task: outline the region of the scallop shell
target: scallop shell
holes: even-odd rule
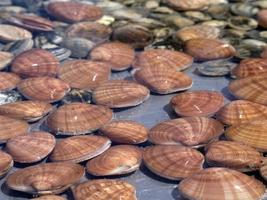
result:
[[[182,93],[175,96],[171,99],[170,103],[175,111],[178,115],[187,117],[194,116],[211,116],[219,110],[224,104],[224,98],[222,94],[218,92],[214,91],[202,90],[197,90],[199,91],[194,91]]]
[[[0,90],[1,92],[10,90],[15,89],[17,85],[20,81],[21,79],[16,74],[7,72],[0,72]]]
[[[41,49],[32,49],[27,51],[26,51],[17,56],[12,63],[12,65],[11,70],[22,77],[30,77],[45,76],[49,76],[54,77],[57,75],[59,68],[59,62],[53,54],[48,51]]]
[[[202,10],[204,9],[210,4],[209,1],[205,0],[178,0],[180,1],[174,0],[164,0],[165,3],[169,6],[175,9],[176,10],[180,11],[197,10]]]
[[[95,176],[101,176],[118,175],[127,174],[136,171],[139,167],[141,163],[142,159],[142,150],[137,147],[129,145],[117,145],[119,146],[114,146],[109,149],[105,152],[99,156],[87,162],[86,168],[87,172]]]
[[[8,187],[14,190],[25,192],[32,194],[58,194],[68,189],[72,185],[76,183],[81,179],[84,174],[84,168],[78,164],[63,162],[65,163],[46,163],[24,168],[25,169],[20,169],[8,176],[6,183]]]
[[[65,62],[60,66],[59,77],[61,79],[67,83],[73,88],[75,88],[87,90],[92,90],[94,89],[102,83],[107,81],[109,79],[110,75],[110,68],[108,64],[107,63],[90,61],[86,60],[71,60]]]
[[[109,43],[105,43],[98,46],[93,49],[90,53],[90,58],[93,60],[97,61],[106,62],[110,65],[111,65],[111,69],[115,71],[121,71],[126,69],[130,67],[134,59],[135,55],[135,53],[133,49],[128,45],[123,43],[117,42],[111,42]]]
[[[111,141],[107,138],[99,136],[89,135],[87,136],[75,136],[60,140],[56,145],[50,157],[51,160],[55,162],[71,162],[78,163],[95,157],[101,154],[109,148],[111,144]]]
[[[39,197],[32,199],[33,200],[67,200],[65,198],[60,196],[54,195],[47,195]]]
[[[218,121],[211,118],[201,117],[187,117],[185,118],[181,118],[170,120],[165,121],[158,124],[151,128],[149,132],[149,141],[155,144],[164,145],[181,145],[193,147],[200,147],[206,144],[219,136],[224,132],[224,128],[222,124]]]
[[[97,179],[99,180],[92,180],[79,184],[74,190],[73,188],[73,192],[75,199],[76,200],[108,200],[119,200],[117,199],[126,200],[137,200],[136,195],[136,191],[133,185],[121,180],[120,180],[119,180]]]
[[[7,152],[13,157],[14,161],[21,163],[32,163],[37,162],[41,160],[47,156],[53,149],[56,143],[54,136],[46,132],[42,132],[38,131],[40,132],[33,132],[29,134],[25,135],[22,135],[14,137],[9,140],[8,141],[6,145]]]
[[[202,199],[209,200],[213,200],[215,196],[217,200],[254,200],[259,199],[263,196],[265,192],[265,188],[264,184],[254,178],[240,172],[233,170],[225,168],[209,168],[205,169],[198,173],[181,181],[178,187],[183,196],[191,200],[198,200]]]
[[[0,70],[1,70],[7,67],[12,61],[14,57],[14,55],[12,53],[3,51],[0,51]]]
[[[109,109],[103,106],[87,104],[85,103],[70,103],[60,107],[53,113],[47,118],[47,125],[54,133],[62,135],[78,135],[88,133],[98,129],[103,126],[111,120],[113,116],[113,112]]]
[[[111,108],[118,108],[134,106],[138,105],[142,103],[149,98],[150,94],[149,95],[149,90],[145,87],[132,81],[124,80],[111,80],[102,84],[93,91],[93,101],[97,104],[103,105],[107,106]]]
[[[21,94],[28,99],[33,100],[37,100],[51,102],[55,102],[60,100],[65,96],[67,92],[69,92],[70,88],[68,84],[58,79],[50,77],[36,77],[34,78],[30,78],[22,80],[17,86],[18,89]]]
[[[195,60],[200,61],[204,61],[221,59],[233,57],[236,53],[236,51],[233,46],[230,45],[219,40],[213,39],[209,39],[202,38],[198,39],[192,39],[188,41],[186,41],[185,46],[185,52],[193,57],[194,57]]]
[[[0,40],[5,42],[9,42],[21,40],[26,39],[32,38],[32,34],[28,31],[26,30],[15,26],[3,24],[0,24]]]
[[[160,145],[148,147],[144,150],[143,155],[144,165],[145,163],[146,167],[156,174],[162,177],[173,180],[180,180],[198,172],[203,169],[204,157],[201,153],[196,150],[192,149],[188,147],[180,146],[175,146]]]
[[[257,15],[258,22],[261,27],[266,28],[267,28],[267,10],[262,10],[258,12]]]
[[[13,166],[13,161],[12,157],[8,154],[0,150],[0,158],[1,156],[0,163],[0,178],[4,176]]]

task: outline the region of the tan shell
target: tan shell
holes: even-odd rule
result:
[[[126,200],[137,200],[136,195],[136,191],[133,185],[121,180],[120,180],[119,180],[97,179],[99,180],[93,180],[82,183],[77,186],[73,191],[74,196],[76,200],[119,200],[117,199]]]
[[[107,63],[90,61],[86,60],[70,60],[72,61],[67,61],[62,64],[61,64],[60,68],[59,77],[61,79],[67,83],[73,88],[89,90],[93,90],[94,89],[102,83],[105,82],[109,79],[110,75],[110,68],[108,64]]]
[[[257,15],[258,22],[261,27],[266,28],[267,28],[267,10],[262,10],[258,12]]]
[[[42,132],[38,131],[40,132],[33,132],[29,134],[25,135],[17,136],[10,139],[6,144],[7,152],[13,157],[14,161],[21,163],[33,163],[41,160],[47,156],[53,149],[56,143],[54,136],[46,132]]]
[[[142,159],[142,151],[138,147],[127,145],[117,145],[119,146],[114,146],[109,149],[105,152],[99,156],[87,162],[86,168],[87,172],[95,176],[99,176],[118,175],[127,174],[136,171],[139,167],[141,163]]]
[[[219,122],[211,118],[201,117],[187,117],[185,118],[181,118],[170,120],[165,121],[158,124],[153,127],[149,132],[149,141],[155,144],[166,145],[181,145],[193,147],[199,147],[204,145],[221,135],[223,133],[224,129],[223,125]]]
[[[68,135],[78,135],[88,133],[98,129],[103,126],[111,120],[113,116],[113,112],[109,109],[105,107],[97,105],[93,105],[84,103],[69,103],[71,104],[66,104],[60,107],[53,113],[47,118],[47,125],[53,132],[57,134]]]
[[[8,176],[6,183],[8,187],[14,190],[25,192],[33,194],[58,194],[66,190],[72,185],[76,183],[81,179],[84,174],[84,168],[78,164],[63,162],[65,163],[46,163],[24,168],[25,169],[20,169]]]
[[[175,96],[171,99],[170,103],[175,111],[178,115],[187,117],[188,116],[211,116],[219,110],[224,104],[224,98],[222,94],[218,92],[214,91],[202,90],[197,90],[199,91],[194,91],[182,93]]]
[[[125,107],[136,106],[142,103],[149,98],[150,94],[149,90],[145,87],[135,82],[126,80],[111,80],[102,84],[93,91],[93,97],[92,95],[93,101],[97,104],[104,105],[109,107],[112,108],[120,108]]]
[[[260,170],[261,177],[262,176],[265,180],[266,182],[267,180],[267,165],[266,160],[261,167]]]
[[[117,121],[113,121],[101,128],[100,127],[100,132],[106,136],[112,141],[117,143],[126,144],[137,144],[142,143],[146,141],[148,136],[148,132],[146,128],[141,124],[133,121],[123,120],[119,120]]]
[[[171,7],[179,11],[196,10],[202,10],[208,6],[210,4],[209,1],[205,0],[173,0],[165,0],[163,1]]]
[[[46,196],[36,197],[38,198],[34,198],[31,200],[67,200],[65,198],[60,196],[54,195],[44,195]]]
[[[7,72],[0,72],[0,91],[6,91],[11,90],[15,88],[16,88],[17,84],[21,81],[20,77],[13,73]]]
[[[56,145],[50,157],[51,160],[55,162],[66,162],[64,161],[78,163],[83,161],[88,160],[101,154],[109,148],[111,144],[111,141],[107,138],[99,136],[89,135],[87,136],[75,136],[60,140]]]
[[[209,168],[205,169],[198,173],[181,181],[178,187],[179,190],[185,198],[197,200],[203,199],[208,200],[214,200],[214,196],[218,200],[254,200],[259,199],[263,196],[265,192],[265,188],[264,184],[254,178],[240,172],[233,170],[225,168]]]
[[[14,57],[14,56],[13,54],[8,52],[0,51],[0,70],[1,70],[8,66],[12,61]]]
[[[177,146],[157,145],[158,146],[153,146],[145,148],[143,155],[143,160],[147,168],[156,174],[162,177],[173,180],[180,180],[200,171],[203,169],[204,157],[201,153],[196,150],[192,149],[188,147],[181,146]]]
[[[267,57],[267,48],[265,47],[262,52],[260,56],[262,56],[260,57],[266,59]]]
[[[55,102],[61,100],[70,89],[69,85],[66,83],[58,79],[50,77],[36,77],[34,78],[30,78],[22,80],[17,86],[18,89],[20,93],[28,99],[32,100],[36,100],[50,102]]]
[[[0,163],[0,178],[4,176],[13,166],[13,161],[12,157],[8,154],[0,150],[0,158],[1,156]]]
[[[25,29],[10,25],[2,24],[0,24],[0,40],[6,42],[10,42],[20,40],[32,38],[32,33],[26,30]]]

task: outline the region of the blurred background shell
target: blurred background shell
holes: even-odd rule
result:
[[[0,178],[2,178],[13,166],[13,158],[11,157],[12,156],[2,151],[0,151],[1,160],[0,161]]]

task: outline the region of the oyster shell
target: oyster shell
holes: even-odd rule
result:
[[[195,10],[202,10],[206,8],[210,3],[209,1],[205,0],[178,0],[180,1],[174,0],[164,0],[165,3],[169,6],[175,9],[176,10],[180,11]]]
[[[257,15],[257,19],[260,26],[264,28],[267,28],[267,10],[262,10],[258,12]]]
[[[8,91],[16,88],[17,84],[21,81],[20,77],[13,73],[7,72],[0,72],[0,90],[1,92],[6,91]]]
[[[0,24],[0,40],[4,42],[9,42],[21,40],[26,39],[32,38],[32,33],[26,30],[15,26],[3,24]]]
[[[14,57],[15,56],[11,53],[3,51],[0,51],[0,70],[1,70],[7,67],[12,61]]]
[[[38,197],[31,200],[67,200],[65,198],[57,195],[46,195],[44,196]]]
[[[13,166],[13,161],[12,157],[8,154],[0,150],[0,158],[1,156],[0,165],[0,178],[4,176]]]

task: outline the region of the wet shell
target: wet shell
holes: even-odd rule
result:
[[[137,200],[136,195],[136,191],[133,185],[121,180],[120,180],[119,180],[97,179],[99,180],[94,180],[88,181],[78,185],[73,191],[74,196],[76,200],[108,200],[119,200],[117,199],[126,200]]]
[[[182,195],[188,199],[193,200],[198,200],[202,199],[209,200],[213,200],[215,196],[217,200],[254,200],[259,199],[263,196],[265,192],[265,188],[264,184],[254,178],[240,172],[233,170],[225,168],[209,168],[205,169],[198,173],[181,181],[178,188]]]
[[[105,43],[98,46],[91,51],[90,56],[91,59],[97,61],[107,62],[111,67],[111,69],[115,71],[119,71],[124,70],[130,67],[134,59],[135,55],[135,53],[133,49],[128,45],[123,43],[117,42],[112,42],[110,43]]]
[[[66,83],[58,79],[50,77],[36,77],[34,78],[30,78],[22,80],[17,86],[18,89],[20,93],[28,99],[35,100],[45,101],[50,102],[55,102],[63,98],[70,89],[69,85]]]
[[[13,161],[12,157],[8,154],[0,150],[0,158],[1,156],[0,163],[0,178],[4,176],[13,166]]]
[[[0,70],[1,70],[8,66],[12,61],[14,57],[14,56],[13,54],[8,52],[0,51]]]
[[[94,89],[102,83],[106,82],[109,79],[110,75],[110,69],[109,64],[101,62],[90,61],[86,60],[70,60],[72,61],[67,61],[60,65],[59,78],[69,84],[72,88],[88,90],[92,90]]]
[[[142,103],[149,98],[150,94],[149,95],[149,90],[145,87],[132,81],[122,80],[111,80],[102,84],[93,91],[93,101],[97,104],[103,105],[107,106],[111,108],[118,108],[134,106],[138,105]]]
[[[21,81],[20,76],[19,78],[16,74],[7,72],[0,72],[0,90],[1,92],[11,90],[15,88],[16,88],[17,84]]]
[[[32,38],[32,34],[28,31],[24,29],[14,26],[10,25],[2,24],[0,26],[0,40],[6,42],[10,42],[20,40]]]
[[[142,143],[146,141],[148,136],[148,132],[146,128],[141,124],[133,121],[121,120],[117,120],[119,121],[113,121],[110,123],[101,128],[100,127],[100,132],[106,136],[114,142],[124,144],[137,144]]]
[[[229,44],[223,42],[219,40],[211,39],[207,39],[202,38],[198,39],[193,39],[185,42],[185,52],[194,57],[195,60],[200,61],[204,61],[221,59],[233,57],[236,53],[234,47]]]
[[[15,58],[12,64],[11,70],[15,73],[23,77],[31,77],[44,76],[48,76],[55,77],[57,74],[59,66],[59,62],[53,54],[48,51],[41,49],[32,49],[22,53]]]
[[[143,153],[143,159],[146,167],[156,174],[162,177],[173,180],[180,180],[198,172],[202,170],[202,166],[204,162],[204,157],[201,153],[196,150],[187,147],[179,146],[171,146],[159,145],[157,146],[147,147]]]
[[[54,136],[46,132],[32,132],[32,133],[25,135],[17,136],[8,140],[7,144],[6,145],[7,152],[13,157],[14,161],[21,163],[33,163],[41,160],[47,156],[53,149],[56,143]]]
[[[76,163],[91,159],[101,154],[109,148],[111,144],[111,141],[107,138],[99,136],[90,135],[88,136],[75,136],[64,139],[59,141],[56,145],[50,157],[51,160],[55,162],[72,162]]]
[[[267,10],[262,10],[258,12],[257,17],[259,25],[264,28],[267,28]]]
[[[178,115],[187,117],[188,116],[211,116],[219,110],[224,104],[224,98],[222,94],[218,92],[214,91],[202,90],[197,90],[199,91],[194,91],[182,93],[175,96],[171,99],[170,103],[175,111]]]
[[[205,0],[178,0],[180,1],[174,0],[164,0],[165,3],[176,10],[180,11],[195,10],[202,10],[208,6],[209,5],[209,1]]]
[[[47,118],[47,125],[54,133],[62,135],[78,135],[88,133],[98,129],[103,126],[111,120],[113,116],[113,114],[111,110],[107,108],[102,106],[94,105],[83,103],[70,103],[60,107],[53,113]]]
[[[66,199],[60,196],[54,195],[44,195],[46,196],[42,196],[37,198],[31,199],[34,200],[66,200]]]
[[[50,3],[49,3],[46,10],[47,10],[49,14],[55,17],[59,20],[66,22],[73,23],[81,21],[91,20],[95,20],[100,18],[102,16],[102,12],[101,9],[95,6],[81,3],[77,2],[52,2]]]
[[[206,144],[212,140],[218,137],[223,133],[224,129],[223,125],[219,122],[211,118],[201,117],[185,117],[187,118],[182,118],[170,120],[165,121],[160,123],[153,127],[149,132],[149,141],[155,144],[166,145],[181,145],[193,147],[198,147],[202,146]]]
[[[70,163],[64,162],[66,163],[49,163],[41,164],[33,166],[18,170],[12,174],[8,176],[6,183],[8,187],[14,190],[25,192],[33,194],[58,194],[64,191],[74,184],[78,182],[84,174],[84,168],[78,164]]]
[[[88,162],[86,166],[87,172],[93,175],[98,176],[118,175],[127,174],[136,171],[139,167],[141,163],[142,159],[142,151],[138,147],[127,145],[117,145],[119,146],[114,146],[109,149],[105,152],[99,156],[89,161]]]

